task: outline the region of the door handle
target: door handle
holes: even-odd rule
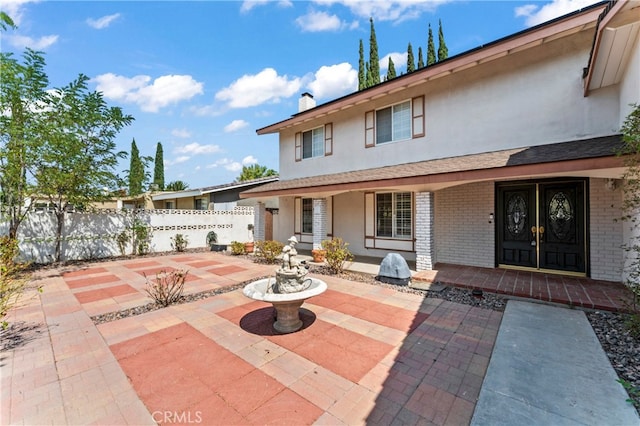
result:
[[[545,229],[543,226],[539,226],[538,228],[539,238],[540,243],[544,242],[543,241],[543,240]]]

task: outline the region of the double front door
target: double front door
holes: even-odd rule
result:
[[[564,180],[529,183],[498,184],[496,198],[497,259],[500,266],[518,267],[554,271],[563,271],[581,274],[586,273],[587,247],[585,237],[586,222],[585,211],[586,180]]]

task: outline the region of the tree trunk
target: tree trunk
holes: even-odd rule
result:
[[[62,211],[56,211],[56,218],[57,220],[56,235],[55,256],[56,262],[61,262],[61,250],[62,236],[65,213],[63,209]]]

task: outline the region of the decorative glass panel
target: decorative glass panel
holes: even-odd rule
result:
[[[549,218],[549,225],[554,236],[560,240],[566,240],[572,236],[573,223],[575,214],[573,207],[567,195],[563,192],[557,192],[551,199],[548,206]]]
[[[510,234],[514,236],[522,236],[527,229],[527,212],[528,210],[526,201],[521,194],[514,194],[509,199],[507,203],[507,210],[506,214],[507,220],[507,229]]]

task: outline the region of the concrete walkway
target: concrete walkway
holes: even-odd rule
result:
[[[8,333],[1,334],[5,348],[0,354],[0,424],[111,424],[316,424],[320,425],[405,424],[469,425],[481,391],[497,393],[494,373],[484,378],[491,360],[492,370],[511,369],[510,342],[501,337],[497,349],[493,347],[501,327],[503,313],[332,277],[324,277],[329,287],[326,293],[306,301],[300,313],[305,326],[298,332],[281,336],[273,331],[273,307],[244,297],[241,290],[223,291],[227,287],[272,274],[274,267],[227,255],[205,252],[112,261],[37,272],[33,284],[43,287],[43,293],[30,292],[7,319],[17,327],[17,339],[7,346]],[[545,334],[564,336],[566,319],[561,319],[519,333],[526,345],[547,343],[546,355],[557,361],[540,365],[540,370],[522,370],[535,377],[512,375],[502,385],[526,387],[541,375],[553,377],[575,364],[597,371],[608,366],[598,345],[576,346],[570,356],[552,358],[557,346]],[[189,269],[186,294],[220,289],[222,294],[96,325],[90,317],[144,305],[150,301],[145,291],[146,279],[161,270]],[[614,419],[627,397],[613,376],[597,384],[613,402],[597,406],[590,393],[571,396],[570,405],[580,403],[608,419]],[[514,318],[533,324],[544,319],[546,306],[535,305],[529,319],[517,314]],[[483,420],[481,408],[473,422],[477,424],[494,424],[496,419]],[[510,313],[520,302],[510,301],[506,310]],[[628,406],[622,420],[633,419]],[[576,337],[575,330],[559,341]],[[514,411],[526,413],[527,404]]]
[[[616,382],[618,378],[585,315],[582,311],[512,300],[508,302],[471,425],[639,425],[640,419],[634,407],[626,401],[627,395],[621,385]]]

